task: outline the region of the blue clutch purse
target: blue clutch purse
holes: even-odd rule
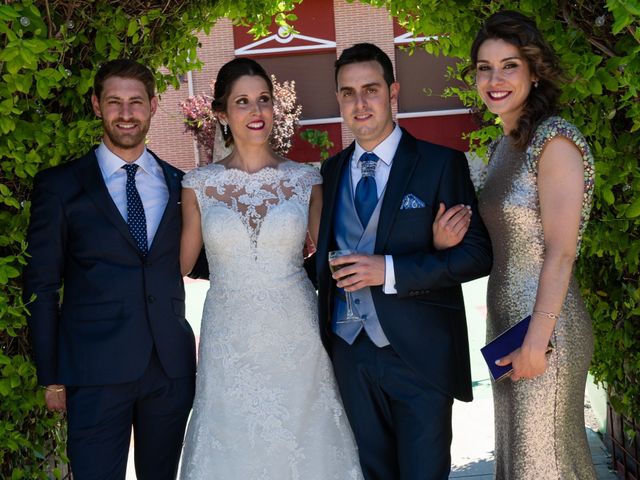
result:
[[[531,318],[530,314],[511,327],[480,349],[490,371],[492,377],[495,382],[507,377],[512,370],[512,365],[510,364],[503,366],[496,365],[495,361],[505,356],[520,347],[521,347],[527,332]]]

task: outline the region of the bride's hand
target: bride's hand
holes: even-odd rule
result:
[[[455,246],[461,242],[468,230],[472,214],[471,207],[462,204],[454,206],[445,211],[445,204],[441,202],[432,226],[433,232],[433,241],[434,247],[438,250],[443,250]]]

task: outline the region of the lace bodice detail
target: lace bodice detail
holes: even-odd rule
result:
[[[240,220],[246,232],[248,243],[248,255],[255,261],[259,261],[259,242],[262,227],[270,212],[275,208],[287,204],[298,213],[303,209],[304,234],[306,234],[306,223],[308,219],[308,207],[312,186],[322,182],[321,175],[315,167],[287,160],[277,167],[266,167],[254,173],[249,173],[236,169],[230,169],[218,164],[213,164],[193,170],[186,174],[183,180],[183,187],[194,189],[201,212],[203,232],[205,244],[209,244],[207,237],[228,227],[229,232],[239,233],[233,227],[234,219]],[[209,212],[221,208],[227,210],[233,218],[225,219],[224,215],[216,215],[216,221],[223,223],[219,225],[211,224]],[[288,245],[296,236],[281,239],[280,247]],[[269,235],[263,246],[269,245],[277,248],[273,241],[273,236]],[[286,234],[282,229],[271,230],[271,234]],[[238,245],[234,240],[233,247],[237,249]],[[242,237],[236,239],[242,245]],[[273,255],[273,250],[269,250],[269,254]]]

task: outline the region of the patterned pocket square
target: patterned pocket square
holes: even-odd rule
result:
[[[425,207],[425,203],[419,198],[413,194],[408,194],[404,196],[400,209],[402,210],[409,209],[416,209]]]

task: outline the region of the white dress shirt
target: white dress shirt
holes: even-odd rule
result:
[[[169,198],[169,192],[162,168],[151,154],[145,148],[141,156],[133,162],[139,166],[135,176],[137,188],[144,208],[147,227],[147,241],[150,249]],[[127,221],[127,209],[126,186],[127,176],[126,172],[122,167],[126,162],[109,150],[103,141],[96,150],[96,155],[103,178],[110,195],[124,220]]]
[[[376,163],[375,177],[378,199],[385,190],[393,160],[402,136],[402,132],[397,123],[391,134],[375,147],[372,152],[381,160]],[[357,184],[361,178],[360,158],[366,151],[356,141],[355,148],[350,164],[351,172],[353,195],[355,199],[355,191]],[[391,255],[385,255],[385,280],[383,286],[383,291],[387,294],[396,294],[395,281],[395,274],[394,270],[393,259]]]

